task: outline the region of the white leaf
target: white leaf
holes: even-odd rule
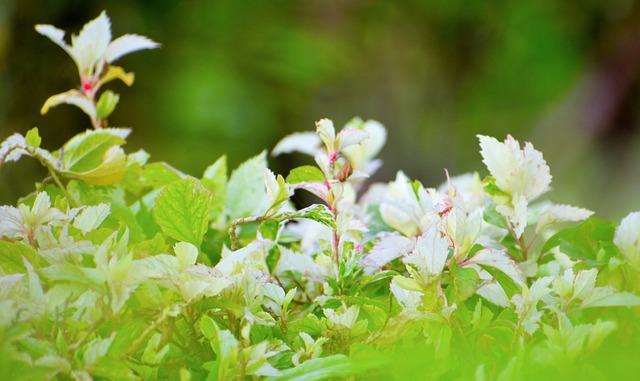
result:
[[[264,178],[265,186],[269,203],[269,204],[273,204],[276,200],[278,196],[280,188],[276,177],[272,171],[265,167],[264,172]]]
[[[272,155],[275,156],[285,153],[299,152],[313,156],[319,153],[320,139],[316,133],[310,132],[303,132],[301,133],[296,133],[286,136],[279,142],[277,144],[272,151]]]
[[[483,265],[495,268],[501,271],[511,278],[515,283],[521,286],[525,285],[524,279],[520,270],[516,263],[503,251],[487,248],[480,250],[471,258],[466,263],[474,263],[479,265]]]
[[[469,216],[460,208],[454,206],[442,219],[442,224],[446,234],[449,238],[457,250],[457,254],[460,258],[464,258],[474,244],[480,233],[482,225],[482,216],[479,210]]]
[[[526,197],[522,195],[514,195],[512,200],[513,206],[507,205],[496,205],[496,211],[505,217],[513,228],[517,238],[519,238],[524,232],[525,227],[527,226],[528,216],[528,203]]]
[[[359,169],[371,175],[380,166],[381,162],[374,159],[379,153],[386,141],[387,136],[387,132],[383,125],[373,120],[369,120],[363,123],[359,118],[356,118],[349,122],[345,128],[349,128],[352,125],[361,125],[361,128],[369,134],[368,138],[356,145],[345,147],[341,150],[348,159],[354,169]]]
[[[280,286],[270,283],[266,283],[261,286],[262,293],[263,291],[264,296],[272,300],[276,303],[278,307],[282,306],[285,300],[285,291]]]
[[[80,74],[88,77],[92,75],[94,67],[98,65],[102,59],[111,39],[111,23],[104,10],[97,18],[85,24],[83,28],[78,35],[72,36],[72,45],[73,57],[77,64]]]
[[[529,202],[549,190],[551,177],[549,168],[539,151],[535,150],[531,143],[525,143],[525,147],[521,151],[519,142],[509,135],[508,135],[503,144],[492,137],[478,135],[483,161],[496,181],[496,185],[503,191],[513,195],[524,195]]]
[[[626,306],[640,306],[640,296],[638,296],[628,292],[617,292],[611,287],[599,287],[594,289],[587,299],[584,300],[581,306],[582,308],[593,307],[603,307]]]
[[[640,268],[640,212],[632,212],[621,221],[614,234],[614,242],[622,254],[633,267]]]
[[[18,161],[24,153],[28,155],[30,154],[26,151],[27,144],[26,143],[25,137],[18,133],[14,133],[6,139],[0,144],[0,166],[5,162]]]
[[[368,272],[372,272],[377,269],[378,269],[394,259],[398,258],[410,252],[413,247],[413,240],[396,233],[383,236],[381,238],[374,246],[367,255],[363,258],[362,263]]]
[[[579,299],[583,299],[589,296],[593,291],[595,286],[598,273],[598,269],[591,269],[587,270],[583,270],[579,271],[575,278],[574,282],[573,293],[573,298]]]
[[[322,119],[316,122],[316,132],[327,148],[329,153],[334,153],[335,143],[335,129],[332,121],[328,119]]]
[[[369,137],[369,133],[363,130],[355,128],[344,128],[337,134],[336,139],[337,144],[336,151],[342,152],[343,149],[360,143]]]
[[[15,238],[19,238],[20,236],[24,236],[25,228],[23,219],[19,209],[11,206],[0,206],[0,238],[5,237],[12,239]]]
[[[35,26],[35,30],[39,33],[47,37],[56,44],[62,48],[75,60],[74,53],[71,48],[64,40],[65,32],[51,25],[39,24]]]
[[[174,245],[174,252],[179,261],[181,265],[181,269],[184,269],[190,266],[195,264],[198,256],[198,248],[192,244],[187,242],[179,242]]]
[[[159,44],[145,37],[133,34],[126,34],[111,42],[108,46],[105,53],[105,60],[110,63],[127,54],[144,49],[154,49],[159,47]]]
[[[264,214],[269,206],[269,203],[264,184],[264,170],[267,166],[266,157],[266,153],[263,152],[242,163],[237,169],[233,171],[228,182],[227,193],[227,201],[226,205],[229,211],[229,216],[233,219],[254,215],[260,215]]]
[[[95,206],[88,206],[82,209],[79,215],[74,218],[73,225],[76,228],[82,231],[83,234],[98,228],[110,213],[110,204],[100,204]]]
[[[414,264],[420,269],[432,275],[440,275],[444,268],[449,252],[449,242],[447,238],[442,236],[437,230],[435,224],[418,238],[413,251],[405,260],[405,262]]]
[[[485,285],[484,285],[477,290],[476,293],[490,302],[498,306],[507,307],[509,303],[509,300],[507,294],[499,283],[494,281]]]
[[[66,219],[66,215],[56,208],[52,208],[51,205],[49,195],[45,192],[39,192],[31,208],[23,204],[19,206],[24,223],[33,231],[35,227],[47,224],[56,221],[62,221]]]
[[[421,292],[413,291],[399,286],[396,281],[397,275],[392,281],[390,285],[390,290],[400,305],[404,308],[408,308],[412,309],[417,307],[422,304],[422,299],[423,293]]]
[[[594,212],[582,208],[566,205],[558,204],[560,205],[553,205],[544,210],[538,219],[536,227],[536,233],[541,232],[546,227],[555,223],[569,221],[576,222],[584,220],[590,217]]]

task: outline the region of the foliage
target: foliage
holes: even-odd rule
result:
[[[44,106],[70,103],[89,115],[94,129],[71,138],[59,151],[42,149],[38,128],[8,137],[0,146],[0,165],[29,155],[43,163],[50,175],[15,206],[0,206],[0,361],[5,375],[12,379],[231,379],[308,380],[350,377],[369,379],[471,379],[582,377],[638,370],[631,351],[638,346],[640,236],[638,212],[631,214],[618,225],[592,218],[589,210],[536,200],[550,189],[551,173],[541,153],[528,142],[523,147],[510,135],[503,141],[479,135],[482,158],[490,173],[483,181],[477,173],[453,177],[438,188],[429,188],[399,172],[393,182],[364,187],[367,178],[381,165],[377,157],[386,139],[386,130],[378,122],[354,119],[338,132],[328,118],[317,122],[315,131],[288,135],[272,150],[275,155],[297,151],[311,156],[315,164],[295,168],[286,178],[269,171],[266,152],[254,156],[229,174],[224,156],[208,167],[200,178],[188,176],[167,164],[150,162],[144,150],[128,154],[122,149],[131,130],[106,126],[119,96],[107,90],[97,99],[99,87],[115,77],[109,63],[120,53],[158,46],[144,37],[111,41],[109,20],[104,12],[67,45],[62,31],[46,25],[36,29],[64,48],[75,60],[81,76],[81,88],[51,98]],[[298,189],[310,192],[321,202],[297,210],[289,199]],[[617,366],[611,371],[606,353],[612,347],[627,349],[627,355],[614,357]],[[117,78],[134,78],[122,69],[117,69]]]

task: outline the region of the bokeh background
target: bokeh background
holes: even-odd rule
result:
[[[90,127],[86,116],[71,106],[59,106],[42,117],[38,111],[48,96],[78,86],[76,68],[65,52],[32,29],[36,23],[52,24],[73,34],[105,8],[113,21],[112,34],[139,33],[163,44],[160,50],[137,52],[117,62],[137,75],[132,89],[120,83],[110,86],[122,99],[109,124],[135,128],[126,149],[131,152],[144,147],[155,161],[166,161],[182,171],[197,176],[220,155],[227,153],[231,168],[265,148],[270,149],[289,132],[314,130],[314,121],[327,116],[339,127],[354,116],[380,120],[390,133],[383,157],[385,164],[374,180],[389,181],[399,169],[433,187],[445,180],[444,167],[453,175],[478,169],[485,176],[475,134],[489,134],[502,139],[507,134],[531,142],[544,153],[554,176],[554,191],[547,196],[554,201],[575,204],[595,210],[599,217],[617,219],[640,207],[640,3],[630,0],[401,0],[391,1],[357,0],[182,1],[166,0],[87,1],[75,0],[0,0],[0,139],[38,125],[45,148],[55,150],[75,134]],[[44,174],[36,161],[27,159],[0,168],[0,204],[14,203],[18,197],[32,191]],[[270,158],[270,166],[283,175],[304,159],[297,156]]]

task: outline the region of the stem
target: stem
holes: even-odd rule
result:
[[[231,248],[234,252],[239,249],[239,245],[238,238],[236,232],[238,226],[242,224],[250,223],[255,222],[262,222],[265,218],[262,216],[252,216],[248,217],[245,217],[237,219],[231,222],[228,233],[230,237],[231,243]]]
[[[142,334],[133,341],[126,352],[120,356],[123,358],[134,352],[143,342],[150,333],[161,323],[167,318],[168,314],[168,309],[165,309],[160,317],[152,322],[145,330]]]
[[[89,329],[83,337],[77,342],[72,344],[68,347],[68,351],[74,351],[84,344],[95,331],[103,321],[105,319],[101,318],[97,320],[96,320]]]

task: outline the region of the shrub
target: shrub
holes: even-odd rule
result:
[[[386,139],[386,130],[379,122],[354,119],[338,132],[330,120],[319,120],[314,131],[287,135],[271,152],[274,156],[298,151],[313,157],[312,164],[293,169],[286,178],[268,170],[266,151],[254,156],[229,173],[224,155],[196,179],[162,162],[150,162],[146,151],[126,154],[122,147],[132,130],[109,127],[107,119],[119,101],[118,95],[101,87],[117,78],[131,86],[134,75],[111,63],[126,53],[159,46],[145,37],[130,34],[111,41],[110,20],[104,12],[66,44],[63,31],[46,24],[35,28],[70,54],[79,69],[80,87],[48,98],[41,111],[65,103],[76,106],[89,116],[93,128],[74,137],[56,152],[42,148],[37,128],[8,137],[0,147],[0,165],[28,156],[38,159],[50,174],[15,206],[0,206],[0,368],[7,379],[226,379],[313,380],[332,378],[385,379],[442,379],[619,378],[637,372],[638,314],[640,279],[640,213],[631,213],[618,225],[593,217],[589,210],[539,200],[550,189],[551,173],[540,151],[509,136],[503,141],[479,135],[480,154],[490,173],[482,179],[478,173],[453,177],[437,188],[429,188],[399,172],[393,182],[366,186],[366,180],[382,163],[376,158]],[[296,210],[289,198],[300,189],[317,196],[318,203]]]

